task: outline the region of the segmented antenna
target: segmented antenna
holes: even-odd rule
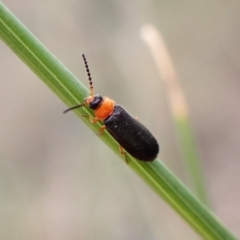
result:
[[[82,54],[82,59],[83,57],[84,62],[88,77],[89,81],[90,89],[90,96],[94,96],[94,93],[92,80],[91,76],[87,62],[86,58],[84,54]],[[64,113],[68,113],[67,112],[75,109],[80,108],[86,105],[86,102],[83,103],[76,106],[71,107],[64,111]]]
[[[90,95],[93,96],[94,96],[94,93],[92,80],[90,72],[86,58],[84,54],[82,54],[82,57],[84,62],[88,77],[90,88]]]
[[[80,104],[76,106],[74,106],[65,110],[63,113],[66,113],[70,111],[75,109],[80,108],[86,105],[87,104],[84,103]]]

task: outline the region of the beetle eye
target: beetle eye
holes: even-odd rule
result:
[[[94,110],[98,108],[103,100],[103,97],[98,94],[97,95],[96,94],[91,102],[90,101],[89,107]]]

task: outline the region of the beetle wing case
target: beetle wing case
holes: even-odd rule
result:
[[[153,161],[157,157],[159,150],[159,146],[156,140],[146,127],[144,126],[138,121],[129,114],[122,106],[116,105],[112,114],[106,119],[104,121],[106,128],[109,132],[126,151],[135,158],[142,161]]]

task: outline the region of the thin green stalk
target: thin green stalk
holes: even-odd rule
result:
[[[165,89],[166,94],[168,99],[169,108],[172,114],[172,118],[175,125],[175,129],[176,135],[178,139],[180,151],[181,151],[187,167],[192,189],[195,194],[198,198],[203,203],[209,206],[209,200],[207,194],[205,183],[203,177],[201,164],[199,160],[197,149],[191,129],[191,125],[189,117],[188,104],[183,90],[179,80],[169,53],[167,47],[161,34],[152,24],[147,24],[142,27],[141,31],[141,35],[153,58],[158,72],[160,77],[163,81]]]
[[[193,134],[191,130],[191,124],[188,115],[183,117],[175,118],[175,124],[177,133],[181,147],[181,149],[183,153],[187,163],[188,168],[191,173],[193,181],[193,185],[196,190],[197,196],[203,203],[209,206],[210,204],[207,197],[205,184],[204,183],[203,175],[201,170],[202,168],[199,159]]]
[[[40,78],[47,85],[57,94],[62,101],[71,106],[83,101],[83,98],[89,94],[85,86],[78,80],[58,61],[14,15],[0,2],[0,38],[27,64]],[[199,201],[195,199],[192,195],[173,175],[159,160],[152,163],[144,163],[136,160],[130,156],[128,158],[130,167],[159,195],[161,196],[205,239],[224,240],[231,240],[236,239]],[[119,152],[118,145],[107,132],[101,138],[125,161]],[[94,125],[89,123],[88,119],[83,118],[83,121],[91,127],[97,133],[99,129],[99,125]],[[80,116],[80,113],[86,113],[91,114],[87,108],[83,108],[75,112]]]

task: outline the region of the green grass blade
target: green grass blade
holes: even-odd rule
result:
[[[209,206],[209,202],[206,189],[205,183],[203,178],[202,169],[193,135],[191,129],[191,125],[189,115],[188,104],[183,89],[179,80],[168,50],[164,40],[160,33],[154,26],[150,24],[142,25],[141,32],[141,36],[145,43],[153,59],[160,77],[163,81],[164,87],[168,101],[169,108],[172,114],[173,122],[175,126],[175,132],[178,139],[180,152],[182,152],[183,157],[185,160],[185,164],[188,171],[188,175],[190,180],[191,188],[195,194],[201,202]]]
[[[200,163],[199,156],[196,147],[195,140],[193,134],[191,130],[191,124],[189,119],[188,114],[180,117],[176,117],[174,121],[175,123],[177,133],[181,147],[181,149],[186,160],[187,164],[186,164],[191,174],[191,178],[193,182],[194,190],[195,188],[196,195],[203,203],[209,206],[211,205],[209,202],[207,195],[205,184],[203,177],[202,171],[202,167]]]
[[[27,64],[40,78],[46,84],[67,104],[71,106],[81,102],[88,93],[87,89],[53,56],[5,6],[0,1],[0,38]],[[155,192],[160,195],[205,239],[224,240],[231,240],[236,239],[204,206],[191,195],[188,191],[171,173],[159,160],[152,163],[144,163],[136,160],[129,156],[129,165]],[[113,140],[109,134],[104,134],[101,138],[124,160],[119,152],[117,143]],[[99,129],[99,125],[90,124],[88,120],[84,118],[83,121],[89,125],[96,133]],[[75,112],[79,115],[82,112],[88,112],[86,107]]]

